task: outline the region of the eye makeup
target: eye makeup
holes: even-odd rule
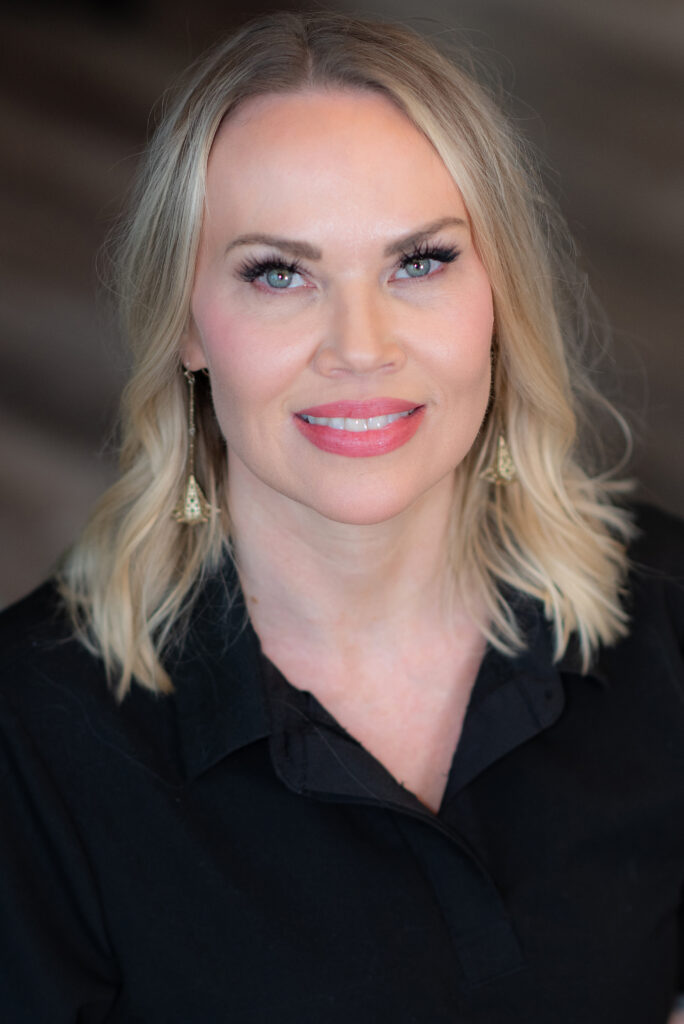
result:
[[[251,283],[273,270],[282,270],[294,275],[301,272],[301,264],[298,260],[289,261],[275,254],[264,257],[257,257],[245,260],[238,269],[238,276],[246,282]]]
[[[249,283],[255,282],[271,271],[284,271],[289,274],[293,275],[302,273],[302,266],[299,260],[288,260],[274,253],[264,257],[255,257],[245,260],[238,269],[237,273],[239,278]],[[443,264],[448,264],[454,262],[460,254],[460,250],[455,246],[425,241],[411,250],[402,254],[397,265],[398,269],[403,269],[415,262],[430,260]]]
[[[455,246],[444,245],[437,243],[432,243],[426,241],[415,247],[409,252],[402,253],[399,263],[399,265],[403,270],[411,263],[423,260],[434,260],[441,263],[447,264],[455,261],[460,254],[460,250]]]

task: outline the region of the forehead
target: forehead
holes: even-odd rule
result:
[[[346,134],[355,123],[358,138],[364,137],[371,122],[376,129],[380,124],[385,131],[393,131],[403,135],[405,139],[413,133],[420,134],[405,113],[386,95],[377,90],[327,87],[313,87],[284,93],[268,93],[244,100],[222,121],[216,141],[221,141],[226,135],[236,138],[248,133],[253,141],[274,142],[280,145],[287,143],[293,131],[299,132],[303,127],[316,125],[320,135],[334,135],[340,131]]]
[[[212,147],[207,172],[207,214],[243,220],[245,216],[287,216],[287,205],[294,205],[293,218],[299,222],[307,216],[338,220],[342,212],[351,218],[385,217],[392,208],[401,220],[412,218],[425,221],[452,213],[463,216],[465,211],[459,191],[433,145],[389,98],[372,91],[339,89],[265,95],[245,101],[222,124]]]

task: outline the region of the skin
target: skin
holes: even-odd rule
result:
[[[253,98],[221,126],[209,158],[205,212],[183,357],[189,369],[209,368],[215,410],[229,450],[229,499],[241,579],[264,650],[294,684],[313,691],[353,734],[430,806],[436,808],[485,643],[467,615],[452,599],[446,551],[455,473],[478,433],[489,401],[493,310],[490,282],[475,248],[462,196],[433,147],[387,99],[369,92],[318,91]],[[325,403],[379,397],[406,399],[426,409],[418,431],[404,446],[374,458],[351,458],[319,450],[295,427],[295,412]],[[289,289],[273,289],[265,278],[245,282],[240,273],[245,261],[274,256],[289,264],[291,251],[262,242],[234,243],[257,234],[293,239],[316,249],[319,258],[305,255]],[[410,277],[393,245],[437,221],[446,223],[425,241],[459,250],[453,263],[429,262],[426,276]]]

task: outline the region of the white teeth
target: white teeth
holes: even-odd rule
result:
[[[312,424],[330,427],[334,429],[358,432],[381,429],[400,418],[408,417],[413,410],[408,410],[404,412],[372,417],[367,419],[357,418],[345,418],[337,417],[331,418],[302,415],[303,419]]]

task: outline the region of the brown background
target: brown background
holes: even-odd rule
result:
[[[279,5],[235,7],[206,0],[119,3],[22,4],[0,14],[0,217],[0,604],[19,596],[45,576],[58,552],[74,537],[92,502],[112,476],[111,426],[127,364],[98,282],[97,254],[117,215],[147,133],[150,107],[180,68],[219,35],[246,17]],[[399,17],[431,35],[464,31],[499,72],[507,90],[516,96],[515,117],[554,169],[547,178],[580,244],[583,260],[614,328],[614,378],[622,403],[638,428],[634,468],[647,498],[684,515],[682,283],[684,279],[684,3],[674,0],[472,0],[408,0],[391,4],[375,0],[364,4],[331,3],[318,5]]]

